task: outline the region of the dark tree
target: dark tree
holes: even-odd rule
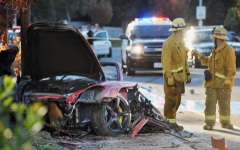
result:
[[[88,14],[91,19],[92,23],[98,23],[102,25],[106,25],[107,24],[111,21],[113,14],[112,6],[109,0],[85,0],[84,3],[86,5],[86,9]]]
[[[190,5],[191,0],[155,0],[155,2],[156,4],[154,9],[157,16],[167,17],[171,19],[172,21],[175,18],[182,17],[180,18],[185,18],[185,19],[189,18],[187,12],[189,8],[189,3]]]

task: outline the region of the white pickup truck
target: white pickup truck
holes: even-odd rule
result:
[[[108,31],[106,30],[101,30],[95,33],[94,34],[93,41],[94,39],[93,44],[93,50],[95,54],[98,58],[103,57],[112,57],[112,45],[110,40],[109,42],[109,38]],[[87,33],[86,35],[87,31],[83,31],[82,34],[87,38]]]

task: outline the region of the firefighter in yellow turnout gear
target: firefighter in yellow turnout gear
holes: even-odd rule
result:
[[[231,91],[234,84],[234,77],[236,73],[236,58],[235,53],[233,47],[227,44],[225,40],[228,40],[227,35],[226,37],[227,31],[222,27],[215,27],[212,32],[212,40],[216,46],[212,48],[211,56],[206,56],[194,50],[191,54],[198,57],[201,63],[208,66],[208,70],[205,71],[205,79],[204,84],[206,97],[205,95],[205,111],[204,109],[205,117],[205,124],[202,128],[206,130],[211,130],[215,124],[216,120],[216,105],[218,102],[219,114],[219,120],[223,128],[233,129],[233,125],[230,122],[230,109]]]
[[[184,31],[187,27],[187,26],[184,19],[182,18],[177,18],[173,20],[172,27],[168,30],[175,32],[164,42],[162,50],[162,57],[161,59],[163,67],[164,81],[165,104],[164,105],[164,115],[168,120],[171,124],[176,126],[177,130],[183,130],[182,126],[177,125],[176,120],[176,113],[180,105],[181,101],[181,94],[185,92],[185,89],[184,82],[189,83],[191,82],[191,79],[188,65],[187,60],[187,55],[188,49],[185,47],[183,39],[184,35]]]

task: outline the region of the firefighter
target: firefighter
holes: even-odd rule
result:
[[[206,96],[205,97],[205,108],[204,112],[205,116],[205,124],[203,127],[204,130],[211,130],[215,124],[216,120],[216,103],[218,103],[219,113],[219,119],[222,128],[233,129],[233,125],[230,122],[230,104],[231,94],[232,88],[234,84],[234,77],[236,73],[236,58],[235,53],[233,47],[227,44],[225,40],[228,40],[227,36],[227,32],[225,28],[221,27],[217,27],[212,29],[212,40],[214,44],[210,56],[206,56],[200,53],[196,50],[192,51],[192,55],[197,56],[201,62],[203,64],[208,66],[208,70],[204,70],[205,77],[204,86],[206,91],[205,92]]]
[[[181,94],[185,93],[185,87],[184,83],[190,83],[191,81],[190,73],[189,68],[187,61],[187,55],[188,49],[185,47],[183,39],[185,31],[188,27],[184,19],[182,18],[177,18],[172,21],[172,26],[169,30],[169,31],[173,31],[173,33],[163,44],[161,61],[163,66],[164,82],[165,103],[164,106],[164,115],[172,125],[176,126],[176,129],[180,131],[183,130],[183,126],[179,126],[176,122],[176,113],[180,105],[181,101]]]

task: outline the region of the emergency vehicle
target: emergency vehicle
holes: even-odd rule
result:
[[[136,18],[135,20],[128,24],[125,34],[120,35],[119,38],[122,39],[122,43],[121,47],[122,51],[122,71],[128,75],[135,75],[135,71],[159,70],[162,70],[161,56],[162,52],[162,47],[163,43],[172,33],[171,31],[167,31],[171,28],[172,22],[167,18]]]

